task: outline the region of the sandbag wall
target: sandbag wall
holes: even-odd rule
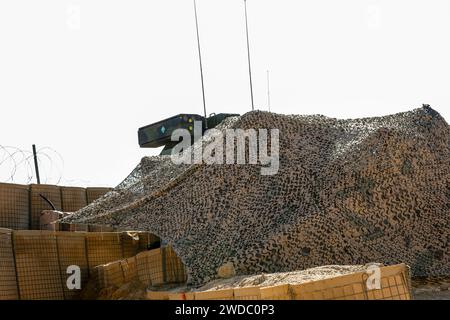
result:
[[[24,185],[16,184],[0,183],[0,228],[7,228],[17,230],[39,230],[40,226],[40,217],[43,210],[52,210],[51,205],[40,196],[42,195],[52,203],[56,210],[67,212],[73,212],[86,206],[113,189],[110,188],[91,188],[63,187],[52,185],[39,184]]]
[[[133,257],[97,266],[94,270],[94,277],[99,288],[104,288],[113,286],[118,287],[128,282],[138,279],[141,283],[155,287],[170,284],[182,284],[186,282],[187,277],[183,263],[176,254],[172,247],[168,246],[160,248],[142,252]]]
[[[59,300],[66,299],[73,299],[78,297],[80,290],[68,290],[66,283],[68,277],[67,268],[73,265],[80,267],[81,273],[81,284],[83,288],[95,267],[110,262],[134,256],[140,252],[148,249],[158,238],[146,232],[122,232],[100,233],[36,231],[15,231],[8,229],[0,229],[0,300],[13,300],[17,299],[28,300],[55,299]]]

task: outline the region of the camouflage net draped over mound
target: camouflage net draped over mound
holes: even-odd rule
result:
[[[351,120],[341,120],[318,116],[289,116],[263,112],[250,112],[238,118],[230,119],[220,128],[278,128],[280,132],[280,170],[275,176],[261,176],[259,165],[174,165],[168,156],[145,158],[126,180],[113,191],[67,219],[82,223],[108,224],[131,229],[147,230],[156,234],[172,245],[185,264],[192,284],[202,284],[216,277],[218,267],[231,262],[238,274],[248,274],[296,270],[328,264],[363,264],[373,261],[389,264],[404,262],[411,266],[413,276],[433,276],[450,275],[449,246],[450,239],[449,140],[449,125],[434,109],[426,107],[389,116]]]

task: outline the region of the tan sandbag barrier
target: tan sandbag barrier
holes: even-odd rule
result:
[[[74,265],[79,267],[81,271],[81,288],[83,288],[95,267],[105,263],[134,256],[160,240],[155,236],[146,232],[125,232],[103,233],[32,231],[15,231],[8,229],[0,229],[0,300],[21,299],[25,300],[38,299],[72,299],[78,297],[80,290],[69,290],[66,284],[68,277],[67,268]]]
[[[187,279],[183,263],[170,246],[142,252],[133,257],[97,266],[94,270],[94,277],[97,282],[98,288],[105,288],[113,286],[118,287],[133,280],[137,280],[146,285],[153,286],[157,286],[169,284],[180,284],[185,283]]]
[[[404,264],[380,267],[381,276],[379,289],[368,289],[367,281],[369,276],[366,272],[361,272],[320,280],[307,282],[298,284],[285,284],[267,287],[258,287],[258,286],[194,292],[152,291],[147,291],[147,298],[151,300],[408,300],[412,299],[409,268]]]
[[[112,190],[111,188],[91,188],[63,187],[52,185],[40,184],[22,185],[18,184],[0,183],[0,228],[8,228],[18,230],[25,230],[27,229],[38,230],[40,226],[40,217],[43,210],[52,210],[52,207],[41,196],[46,198],[54,205],[56,210],[68,212],[76,211],[84,207]]]

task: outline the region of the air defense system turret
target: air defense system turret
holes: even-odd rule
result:
[[[215,127],[228,117],[239,116],[238,114],[219,113],[221,114],[212,114],[207,118],[204,117],[197,114],[180,114],[140,128],[138,130],[138,140],[141,148],[156,148],[164,146],[164,147],[160,154],[163,155],[170,155],[172,149],[179,141],[171,141],[172,133],[177,129],[185,129],[191,132],[191,143],[194,143],[194,122],[202,122],[202,136],[206,130]]]

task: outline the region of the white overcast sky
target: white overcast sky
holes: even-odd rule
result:
[[[64,169],[45,172],[43,180],[52,182],[62,174],[62,184],[89,186],[115,186],[134,168],[142,156],[157,154],[156,150],[138,148],[137,129],[142,126],[179,113],[203,113],[192,0],[26,0],[1,0],[0,7],[0,145],[30,150],[33,143],[56,150],[64,160]],[[279,113],[311,114],[318,113],[333,117],[348,118],[381,115],[408,110],[429,103],[450,121],[450,0],[248,0],[249,21],[255,100],[258,109],[267,109],[266,70],[270,70],[272,111]],[[197,0],[198,9],[208,112],[246,113],[250,107],[246,52],[243,0]],[[0,169],[0,179],[7,181],[10,168],[5,162]],[[15,181],[20,183],[22,173],[18,172]],[[59,162],[53,154],[53,162]]]

